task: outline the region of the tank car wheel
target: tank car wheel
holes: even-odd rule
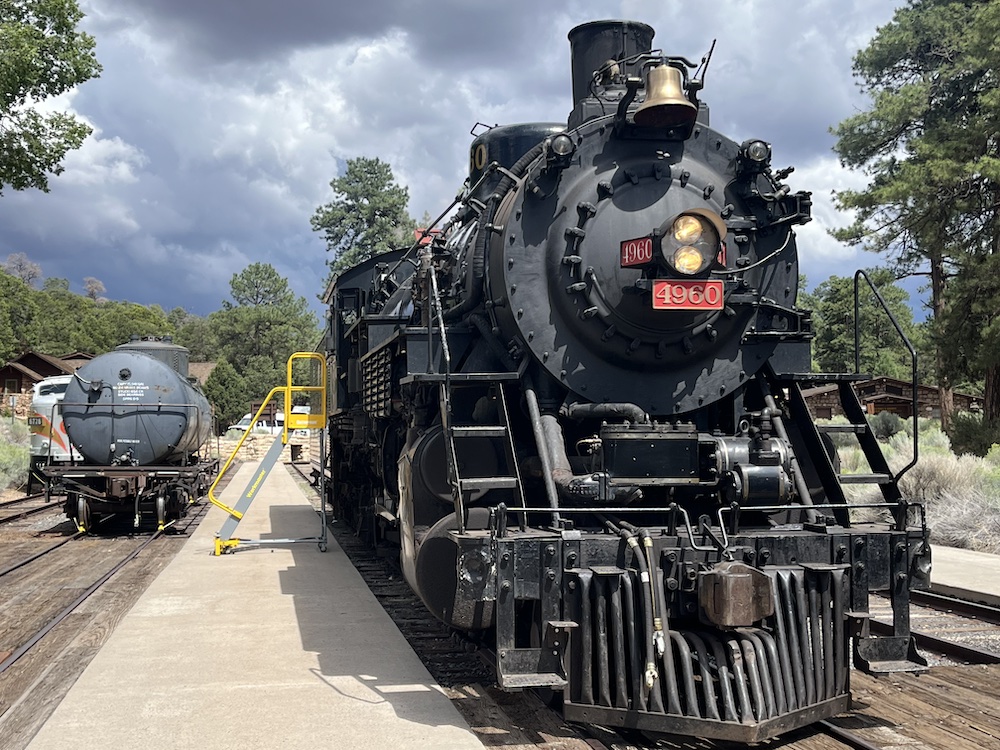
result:
[[[165,492],[161,491],[157,494],[156,501],[156,508],[158,528],[163,528],[166,522],[166,499]]]
[[[77,503],[77,513],[76,522],[79,530],[88,533],[92,530],[93,525],[92,522],[90,505],[87,497],[79,496]]]

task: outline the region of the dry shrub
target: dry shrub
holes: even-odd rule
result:
[[[26,482],[30,453],[30,435],[23,421],[16,420],[12,423],[3,419],[0,423],[0,489],[5,489],[22,486]]]
[[[927,505],[928,525],[930,529],[932,543],[990,553],[1000,553],[1000,508],[995,497],[991,497],[975,490],[967,491],[960,493],[946,492]]]
[[[905,497],[927,504],[938,502],[945,496],[968,497],[979,494],[985,483],[985,473],[982,459],[967,455],[957,456],[944,454],[932,453],[920,456],[918,463],[910,469],[900,480],[900,489]],[[898,470],[905,462],[899,462]]]

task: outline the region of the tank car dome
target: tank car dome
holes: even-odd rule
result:
[[[133,336],[129,342],[116,346],[116,351],[134,351],[141,352],[164,363],[186,378],[189,374],[189,349],[173,343],[171,336],[165,336],[161,338]]]

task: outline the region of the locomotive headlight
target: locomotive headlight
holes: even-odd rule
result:
[[[707,265],[705,256],[699,249],[693,246],[687,245],[681,247],[674,251],[672,262],[673,267],[682,274],[689,275],[695,274],[702,270]]]
[[[701,220],[694,216],[685,214],[677,218],[673,223],[672,229],[674,238],[679,242],[684,243],[688,243],[697,242],[701,237],[703,232]]]
[[[704,209],[691,209],[673,219],[669,225],[670,229],[662,241],[662,258],[671,269],[680,274],[690,276],[702,273],[712,265],[719,253],[726,227],[720,216]]]
[[[743,142],[740,147],[736,164],[737,174],[746,177],[762,173],[769,169],[772,154],[770,144],[760,139],[750,139]]]
[[[745,146],[745,152],[747,157],[751,160],[759,163],[767,161],[770,156],[770,148],[768,144],[761,140],[751,140]]]
[[[572,138],[566,133],[560,133],[547,140],[545,146],[546,162],[549,167],[562,168],[568,166],[571,158],[575,151],[576,146]]]

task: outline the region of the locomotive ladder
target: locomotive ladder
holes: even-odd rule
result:
[[[509,410],[503,381],[495,380],[492,384],[492,390],[496,395],[497,420],[495,424],[453,425],[450,410],[450,394],[446,383],[441,382],[441,417],[446,436],[446,448],[449,480],[451,484],[460,531],[464,531],[466,510],[472,493],[482,490],[499,489],[512,490],[516,506],[526,507],[520,471],[517,462],[510,423]],[[506,473],[489,476],[462,476],[457,444],[478,438],[501,439]],[[482,387],[482,381],[456,380],[453,374],[452,388],[461,383],[464,387],[473,384]],[[520,524],[523,530],[526,524],[526,517],[522,512]],[[494,374],[482,373],[486,378],[495,378]]]
[[[855,373],[794,373],[777,376],[781,385],[787,389],[791,420],[795,433],[809,454],[828,501],[838,507],[833,512],[836,522],[843,526],[850,526],[848,503],[843,486],[847,484],[870,484],[877,485],[892,516],[896,540],[892,546],[897,553],[890,555],[891,581],[908,580],[908,556],[897,551],[906,551],[908,516],[913,505],[903,496],[898,483],[901,476],[916,464],[918,456],[918,420],[917,353],[864,270],[855,274]],[[894,474],[889,466],[854,386],[855,382],[871,379],[869,375],[860,373],[859,298],[859,282],[863,278],[910,353],[912,373],[913,455],[911,462]],[[909,590],[894,583],[891,599],[893,614],[893,634],[889,636],[872,636],[868,617],[863,618],[862,631],[855,640],[855,658],[868,672],[925,671],[927,662],[918,653],[910,633]],[[836,384],[840,405],[849,422],[845,424],[817,424],[810,413],[801,389],[806,384]],[[826,436],[833,433],[854,434],[870,468],[870,473],[847,474],[841,473],[835,450]],[[850,604],[857,614],[868,613],[867,586],[859,586],[857,599]],[[863,570],[854,574],[868,576]],[[925,517],[921,515],[920,523],[925,524]]]
[[[421,380],[438,380],[440,414],[445,441],[448,480],[451,486],[458,533],[466,532],[468,506],[473,493],[482,490],[501,489],[513,491],[516,504],[526,507],[522,484],[514,446],[504,381],[517,378],[515,373],[452,373],[447,333],[436,275],[428,251],[421,259],[427,276],[432,320],[428,320],[428,353],[434,350],[432,339],[435,325],[441,340],[443,372],[434,374],[432,364],[428,362],[428,373]],[[490,476],[463,477],[456,443],[476,438],[501,439],[507,473]],[[482,387],[495,392],[498,417],[496,424],[453,425],[452,390],[457,387]],[[521,513],[521,528],[526,528],[526,515]]]

